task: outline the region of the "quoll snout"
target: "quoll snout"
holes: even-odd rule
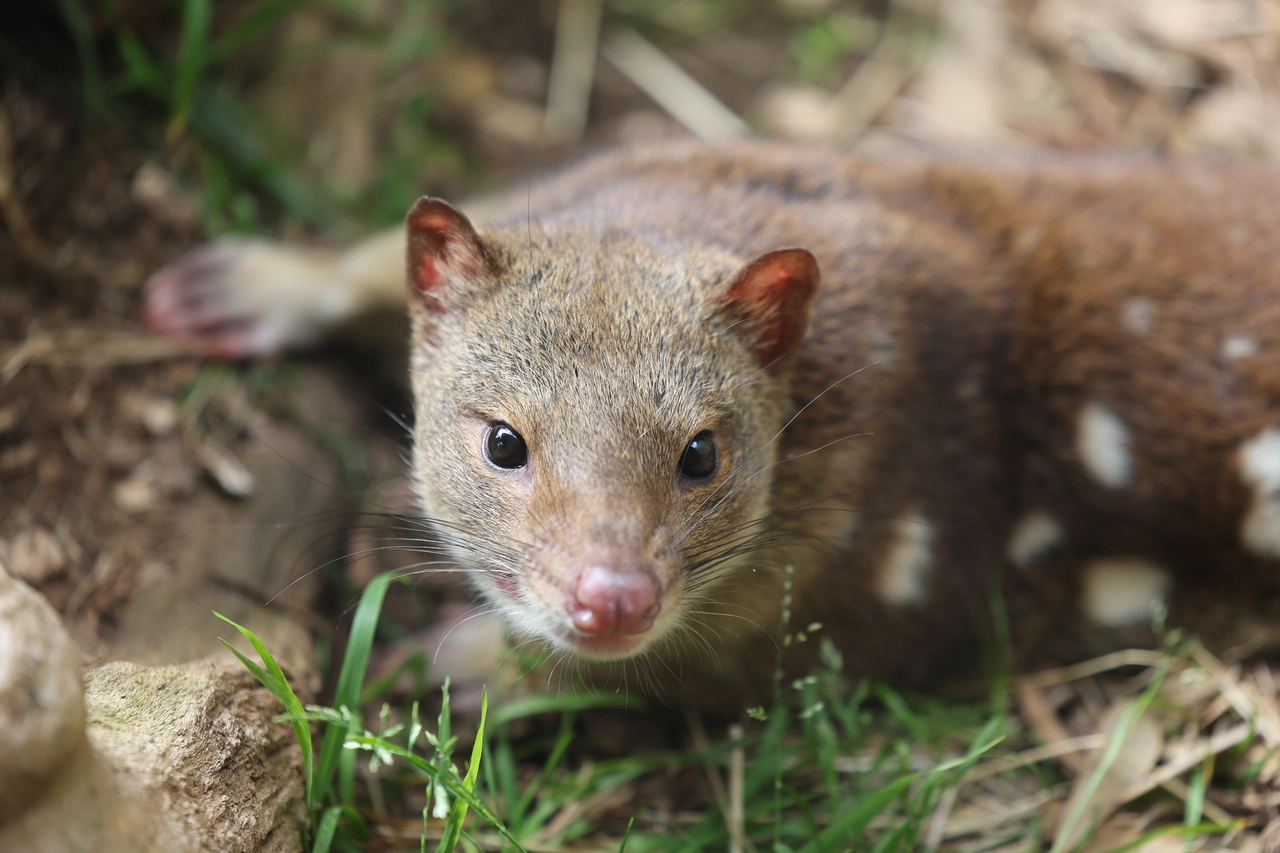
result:
[[[659,585],[651,568],[633,556],[605,550],[584,561],[566,603],[574,628],[588,636],[604,636],[635,637],[647,633],[652,627],[661,607]]]

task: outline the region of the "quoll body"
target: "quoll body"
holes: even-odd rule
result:
[[[476,223],[439,200],[419,201],[403,233],[377,238],[341,256],[307,256],[274,244],[224,244],[158,274],[150,284],[148,318],[161,331],[194,337],[222,355],[243,355],[307,339],[351,309],[403,290],[406,234],[416,420],[412,471],[424,514],[519,638],[545,644],[583,665],[564,669],[718,707],[753,701],[769,686],[789,576],[791,632],[819,623],[853,673],[921,687],[977,673],[997,627],[991,603],[1001,601],[1018,661],[1064,659],[1152,638],[1153,616],[1163,612],[1219,647],[1268,645],[1280,616],[1280,170],[1266,164],[1044,154],[1012,157],[922,154],[875,160],[763,142],[721,148],[685,144],[603,154],[496,201]],[[786,652],[796,671],[812,664],[816,641]]]

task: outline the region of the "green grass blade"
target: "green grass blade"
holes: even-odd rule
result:
[[[334,698],[334,708],[347,707],[353,714],[358,711],[361,686],[368,663],[378,619],[387,588],[393,577],[389,572],[375,577],[364,590],[355,614]],[[343,727],[329,724],[326,728],[321,746],[315,782],[319,791],[328,792],[338,765],[348,731]]]
[[[1197,770],[1193,775],[1189,786],[1185,804],[1184,824],[1188,829],[1201,824],[1208,782],[1212,775],[1211,770],[1212,759],[1208,758]]]
[[[211,0],[184,0],[181,41],[176,60],[175,79],[172,95],[169,134],[172,140],[184,131],[190,119],[205,66],[213,10]]]
[[[260,38],[286,16],[305,4],[309,0],[268,0],[256,4],[243,19],[234,25],[224,34],[210,44],[207,51],[207,61],[211,64],[219,64],[232,58],[247,46]]]
[[[1189,841],[1200,835],[1209,835],[1230,832],[1233,827],[1210,823],[1205,823],[1194,826],[1185,826],[1172,824],[1149,831],[1121,846],[1108,850],[1107,853],[1131,853],[1144,847],[1150,842],[1165,835],[1177,835]]]
[[[1106,774],[1117,759],[1125,741],[1138,720],[1154,699],[1168,672],[1170,662],[1166,659],[1158,668],[1157,675],[1138,698],[1129,702],[1122,710],[1114,732],[1099,762],[1087,783],[1082,795],[1065,818],[1050,849],[1050,853],[1062,853],[1069,839],[1075,835],[1075,828],[1084,817],[1085,809],[1091,804],[1093,797]]]
[[[766,787],[776,787],[782,767],[792,755],[800,750],[800,746],[786,744],[785,737],[791,720],[789,710],[781,705],[776,705],[771,712],[767,726],[760,737],[756,758],[747,769],[744,784],[744,795],[750,798]]]
[[[336,773],[338,799],[343,803],[349,805],[355,803],[355,780],[357,769],[357,758],[355,754],[348,750],[339,751]]]
[[[978,740],[963,757],[948,760],[927,771],[905,774],[867,796],[803,847],[799,853],[819,853],[826,850],[845,849],[839,845],[849,836],[862,832],[872,820],[908,789],[911,784],[923,777],[927,779],[939,779],[956,771],[962,773],[999,742],[1000,738],[984,741]]]
[[[566,713],[561,716],[560,730],[547,760],[539,773],[523,792],[515,809],[515,813],[521,816],[527,814],[534,800],[544,788],[573,740],[574,714]]]
[[[155,98],[163,98],[168,89],[168,77],[160,64],[153,58],[145,45],[133,32],[125,31],[117,37],[117,48],[127,67],[131,83]]]
[[[501,819],[473,790],[468,790],[453,772],[443,772],[430,760],[414,753],[402,746],[375,736],[361,735],[349,739],[347,743],[355,748],[377,748],[401,759],[408,765],[429,777],[434,784],[441,784],[453,796],[466,802],[470,810],[475,811],[518,853],[529,853],[526,849],[510,831]]]
[[[626,694],[595,694],[582,692],[578,693],[551,694],[530,696],[504,703],[495,713],[494,720],[495,727],[501,727],[524,717],[545,713],[567,712],[598,708],[623,708],[643,713],[647,708],[646,703],[637,697]]]
[[[94,45],[94,38],[91,20],[80,0],[59,0],[58,4],[65,22],[74,42],[81,69],[84,102],[88,112],[95,114],[103,112],[106,106],[103,87],[103,78]]]
[[[517,833],[523,836],[522,825],[525,815],[519,810],[520,788],[516,768],[516,763],[508,732],[503,729],[496,740],[496,747],[491,750],[490,760],[485,765],[487,786],[492,798],[496,797],[501,804],[507,819]]]
[[[249,640],[265,664],[265,669],[252,661],[224,640],[221,640],[285,707],[287,713],[294,718],[291,722],[303,756],[305,781],[307,813],[311,814],[317,801],[317,790],[314,773],[314,754],[310,727],[304,718],[305,712],[302,704],[292,689],[278,664],[265,645],[253,632],[215,611],[214,615],[231,625]]]
[[[908,732],[913,742],[924,742],[927,738],[927,733],[923,723],[897,692],[884,685],[876,685],[873,689],[873,695],[879,698],[891,715],[900,722]]]
[[[619,847],[619,853],[625,853],[627,845],[631,837],[634,824],[634,816],[628,819],[628,823]]]
[[[833,822],[807,845],[801,849],[799,853],[816,853],[837,848],[841,841],[849,836],[863,831],[869,823],[907,790],[912,782],[917,778],[917,774],[910,774],[898,778],[860,801],[856,806],[841,816],[839,820]]]
[[[455,848],[461,837],[468,810],[468,803],[461,798],[455,798],[445,825],[445,831],[437,849],[439,853],[448,853]],[[473,796],[483,754],[484,739],[487,711],[487,690],[482,690],[481,716],[472,751],[470,763],[466,775],[462,781],[463,788]]]
[[[331,845],[341,816],[344,808],[340,806],[330,806],[324,813],[318,825],[310,853],[328,853]]]
[[[909,774],[898,778],[863,799],[855,806],[830,825],[805,846],[801,848],[800,853],[817,853],[828,850],[837,849],[841,841],[851,835],[863,831],[869,823],[903,793],[918,776],[918,774]]]
[[[258,129],[262,122],[261,116],[257,116],[224,87],[211,84],[202,88],[191,117],[191,128],[207,148],[223,157],[241,182],[259,187],[278,203],[291,215],[323,230],[331,230],[339,221],[338,208],[323,192],[286,167],[280,159],[270,155]]]

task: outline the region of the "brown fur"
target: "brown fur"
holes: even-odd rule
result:
[[[654,641],[634,659],[593,667],[593,678],[621,680],[708,706],[755,701],[767,687],[780,630],[783,566],[795,566],[792,630],[820,621],[853,673],[923,686],[978,671],[994,592],[1004,600],[1021,660],[1081,653],[1150,636],[1143,623],[1100,628],[1082,610],[1083,566],[1095,559],[1148,559],[1168,571],[1170,615],[1221,645],[1253,639],[1275,622],[1280,562],[1242,543],[1242,522],[1256,498],[1242,470],[1241,447],[1280,420],[1280,170],[1260,164],[1034,155],[1014,158],[921,156],[874,162],[784,145],[748,144],[726,149],[687,145],[603,155],[507,199],[473,245],[461,225],[413,244],[411,269],[423,269],[423,251],[444,266],[411,303],[417,423],[414,472],[425,509],[520,635],[544,639],[564,628],[563,601],[581,564],[600,551],[633,555],[658,581],[663,601]],[[735,321],[723,295],[755,258],[784,247],[803,247],[816,257],[822,280],[803,346],[761,369],[761,323]],[[1100,405],[1126,429],[1128,460],[1119,484],[1102,482],[1079,452],[1081,412]],[[689,489],[674,477],[685,442],[706,427],[715,429],[727,462],[714,483]],[[480,452],[487,423],[510,422],[528,441],[531,463],[517,475],[486,467]],[[1033,510],[1058,521],[1063,541],[1021,567],[1007,556],[1014,529]],[[914,536],[930,554],[919,597],[909,582],[886,594],[884,573]],[[703,569],[699,558],[737,542],[734,559]],[[812,664],[815,641],[787,653],[798,670]],[[1225,354],[1224,340],[1247,337],[1257,352]]]

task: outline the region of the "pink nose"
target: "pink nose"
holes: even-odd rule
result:
[[[592,565],[585,569],[579,577],[568,605],[574,626],[585,634],[634,636],[647,632],[652,626],[660,608],[659,596],[656,582],[650,572],[643,570],[621,570],[605,565]]]

